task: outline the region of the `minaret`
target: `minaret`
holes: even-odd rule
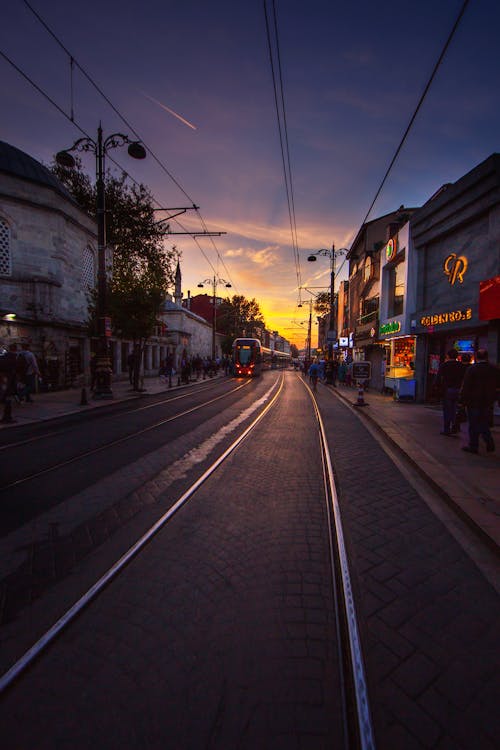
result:
[[[175,276],[175,284],[174,301],[178,306],[182,306],[182,298],[183,296],[181,288],[182,286],[182,279],[179,260],[177,264]]]

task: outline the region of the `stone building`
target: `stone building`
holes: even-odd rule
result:
[[[27,154],[4,142],[0,142],[0,346],[28,341],[40,364],[43,388],[58,389],[81,383],[89,374],[90,355],[97,342],[89,337],[87,324],[88,314],[87,292],[97,284],[97,229],[95,221],[81,209],[66,189],[49,170]],[[178,366],[183,356],[211,356],[212,328],[204,319],[182,307],[181,274],[178,265],[174,298],[168,297],[159,316],[157,329],[146,344],[144,354],[144,375],[152,375],[158,372],[161,360],[171,354]],[[113,338],[109,339],[114,380],[127,378],[127,359],[134,342]],[[107,266],[112,267],[112,251],[107,249]]]
[[[97,265],[96,250],[96,224],[77,204],[61,183],[42,165],[25,153],[6,143],[0,141],[0,342],[6,345],[13,342],[29,341],[40,363],[45,386],[54,388],[69,385],[84,369],[89,350],[86,325],[87,315],[86,291],[95,285]]]

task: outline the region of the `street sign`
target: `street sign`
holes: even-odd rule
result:
[[[369,380],[371,376],[371,362],[367,361],[357,361],[353,362],[353,366],[352,375],[354,380]]]

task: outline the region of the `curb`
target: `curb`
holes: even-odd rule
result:
[[[476,521],[449,493],[436,479],[423,469],[416,459],[401,446],[379,423],[375,418],[370,415],[368,411],[358,408],[357,404],[342,394],[335,387],[327,386],[332,393],[340,400],[352,409],[354,413],[359,415],[370,423],[390,444],[404,459],[408,461],[421,477],[426,481],[471,530],[479,536],[483,542],[485,542],[491,550],[500,560],[500,548],[495,540],[484,527],[480,522]],[[470,501],[475,502],[473,496]],[[370,406],[367,402],[364,406]]]

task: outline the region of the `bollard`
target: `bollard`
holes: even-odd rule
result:
[[[358,395],[357,400],[354,404],[359,407],[368,405],[364,400],[364,391],[362,383],[358,383]]]
[[[3,416],[1,420],[2,423],[14,423],[16,420],[12,416],[12,406],[10,398],[6,398],[4,402],[4,409]]]
[[[84,387],[82,387],[81,392],[81,399],[80,404],[81,406],[88,405],[87,395],[86,388]]]
[[[181,380],[179,375],[178,374],[177,383],[178,388],[181,384]]]

